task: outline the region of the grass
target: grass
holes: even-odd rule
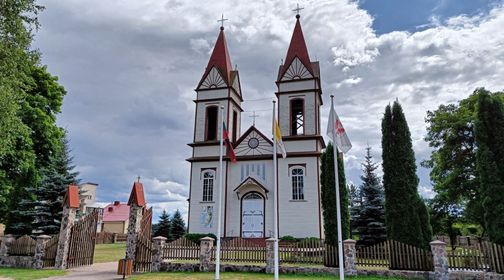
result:
[[[94,257],[94,263],[115,262],[125,257],[126,247],[126,243],[115,243],[113,244],[96,244],[95,248]]]
[[[31,269],[15,268],[0,268],[0,277],[5,277],[10,278],[16,280],[25,280],[38,279],[50,277],[55,276],[61,276],[65,275],[65,271],[59,270],[48,270],[44,269],[40,270]]]
[[[209,280],[214,279],[214,273],[188,272],[162,272],[160,273],[150,273],[134,276],[128,279],[135,280],[163,280],[167,279],[180,280]],[[221,274],[221,279],[226,280],[241,280],[252,279],[256,280],[268,279],[272,279],[274,275],[261,273],[245,273],[225,272]],[[338,279],[338,276],[330,275],[316,274],[298,275],[286,274],[279,277],[283,279],[296,280],[314,279],[321,280],[334,280]],[[354,277],[345,277],[345,278],[357,280],[364,280],[401,279],[405,278],[391,278],[372,276],[358,276]]]

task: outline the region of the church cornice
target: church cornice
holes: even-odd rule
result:
[[[226,101],[230,100],[241,112],[243,112],[243,108],[242,110],[240,103],[239,105],[232,97],[222,97],[220,98],[199,99],[196,99],[192,101],[197,104],[198,103],[207,102],[222,101]]]
[[[322,153],[320,152],[288,152],[287,154],[287,158],[310,157],[320,157]],[[236,156],[237,161],[239,161],[264,160],[273,159],[273,155],[258,155],[254,156]],[[191,162],[206,162],[219,161],[219,156],[209,156],[205,157],[193,157],[186,159],[186,161]],[[230,157],[226,156],[222,158],[225,161],[230,161]],[[281,154],[277,154],[280,156],[281,158]]]
[[[324,139],[321,135],[298,135],[294,136],[284,136],[283,135],[282,140],[286,142],[290,141],[309,140],[318,140],[321,144],[322,148],[325,148],[326,146]]]
[[[323,103],[322,94],[322,90],[320,89],[305,89],[307,90],[302,90],[284,91],[279,91],[275,92],[276,97],[279,99],[279,96],[282,95],[288,94],[305,93],[310,93],[314,92],[318,93],[318,95],[320,100],[320,104],[322,107]]]

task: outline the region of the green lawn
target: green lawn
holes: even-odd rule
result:
[[[167,279],[180,280],[210,280],[214,279],[214,273],[188,272],[163,272],[159,273],[150,273],[134,276],[128,279],[135,280],[163,280]],[[274,275],[261,273],[242,273],[226,272],[221,274],[221,279],[226,280],[241,280],[252,279],[256,280],[268,279],[272,279]],[[280,275],[280,279],[299,280],[311,279],[324,280],[333,280],[338,279],[338,276],[328,275],[296,275],[288,274],[286,275]],[[391,278],[367,276],[359,276],[357,277],[344,277],[346,278],[356,280],[376,280],[389,279],[393,280],[404,279],[404,278]]]
[[[98,244],[95,246],[94,259],[94,263],[115,262],[125,257],[126,247],[126,243],[115,243],[113,244]]]
[[[0,268],[0,277],[5,277],[10,278],[16,280],[26,280],[46,278],[48,277],[65,275],[65,271],[59,270],[45,270],[47,269],[39,270],[32,269],[14,268]]]

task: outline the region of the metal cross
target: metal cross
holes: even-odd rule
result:
[[[291,10],[294,11],[295,11],[297,15],[299,15],[299,11],[305,8],[301,7],[299,7],[299,3],[298,2],[296,9]]]
[[[140,182],[140,176],[137,177],[137,182]]]
[[[257,115],[256,116],[255,111],[253,111],[253,114],[248,117],[254,118],[253,119],[253,126],[255,126],[255,123],[256,117],[259,117],[259,115]]]
[[[226,21],[229,19],[225,19],[222,13],[222,16],[220,20],[217,21],[220,22],[221,22],[221,27],[225,27],[223,25],[225,20]]]

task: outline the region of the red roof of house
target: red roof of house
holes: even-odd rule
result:
[[[225,37],[224,30],[221,26],[221,29],[213,50],[212,54],[210,58],[204,74],[200,83],[204,81],[205,78],[214,66],[221,72],[226,83],[230,86],[230,74],[232,70],[232,65],[230,57],[227,46],[227,43]]]
[[[139,182],[135,182],[132,189],[128,202],[128,205],[135,204],[139,206],[144,206],[146,205],[144,195],[143,184]]]
[[[115,202],[117,203],[112,203],[104,207],[103,214],[103,222],[116,222],[125,221],[129,219],[129,214],[130,206],[125,203],[119,203]]]
[[[295,26],[289,47],[285,61],[282,73],[279,78],[283,77],[283,76],[295,58],[295,57],[299,57],[298,58],[312,75],[314,75],[306,44],[299,19],[299,14],[295,17],[297,18]]]
[[[70,185],[69,184],[68,189],[64,197],[64,202],[63,204],[71,208],[79,208],[80,204],[79,199],[79,193],[78,186],[74,185]]]

